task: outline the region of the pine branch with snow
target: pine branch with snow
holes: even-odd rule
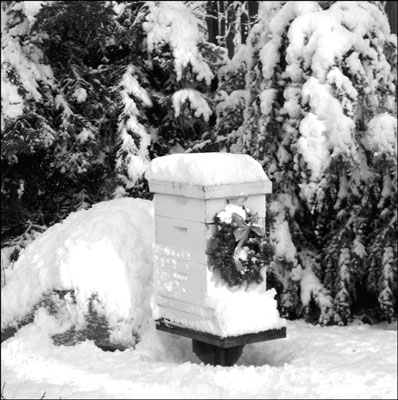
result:
[[[392,159],[396,153],[396,73],[396,36],[390,34],[387,18],[381,9],[368,2],[357,3],[331,2],[322,8],[315,2],[274,2],[260,5],[259,20],[250,33],[246,51],[251,57],[247,63],[246,88],[250,90],[249,100],[244,111],[244,121],[234,139],[236,148],[240,148],[261,162],[273,182],[273,193],[268,210],[278,211],[279,216],[270,222],[274,233],[276,247],[281,249],[279,256],[285,263],[279,276],[290,276],[301,263],[299,255],[307,251],[314,251],[322,261],[323,273],[319,274],[313,262],[308,267],[324,286],[322,291],[326,318],[322,317],[324,323],[335,322],[347,323],[357,305],[361,303],[358,293],[362,296],[367,264],[371,248],[372,226],[382,227],[381,219],[371,212],[377,208],[376,200],[385,215],[390,215],[387,204],[396,202],[396,181]],[[285,292],[281,305],[286,310],[293,306],[299,314],[305,311],[306,304],[301,303],[301,312],[294,295],[290,300],[294,285],[286,278],[283,284]],[[396,304],[390,295],[393,280],[385,279],[381,285],[388,285],[380,304]],[[382,170],[377,166],[380,158],[388,158],[389,167]],[[370,195],[381,183],[384,189],[375,198]],[[381,252],[378,260],[379,276],[384,272]],[[375,166],[382,174],[375,173]],[[290,242],[291,246],[281,246]],[[393,270],[390,275],[397,276]]]
[[[217,65],[209,45],[206,42],[199,22],[189,7],[182,2],[160,2],[159,4],[149,3],[149,12],[143,25],[147,38],[147,49],[149,56],[148,71],[151,75],[155,107],[158,111],[156,136],[150,151],[152,156],[164,155],[170,152],[182,152],[188,149],[197,141],[208,128],[212,111],[210,95],[211,87]]]

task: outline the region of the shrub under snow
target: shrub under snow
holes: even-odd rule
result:
[[[153,210],[151,201],[138,199],[124,198],[96,204],[89,210],[83,210],[73,213],[62,222],[51,227],[26,248],[21,253],[12,270],[8,270],[7,282],[1,293],[1,323],[2,331],[9,326],[15,326],[22,322],[45,297],[54,293],[65,293],[61,300],[50,296],[52,307],[56,307],[56,317],[64,321],[66,330],[75,326],[76,330],[84,329],[93,311],[107,321],[111,342],[124,345],[134,345],[137,337],[147,328],[151,317],[150,302],[152,271]]]

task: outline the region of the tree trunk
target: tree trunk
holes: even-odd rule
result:
[[[385,10],[389,20],[391,31],[391,33],[397,34],[397,6],[398,2],[396,1],[386,1],[385,4]]]
[[[234,52],[234,37],[236,33],[235,24],[236,17],[236,13],[233,6],[233,1],[228,1],[227,18],[227,25],[228,33],[226,39],[226,46],[228,51],[228,55],[230,59],[232,59]]]
[[[217,6],[217,1],[208,1],[206,6],[207,10],[207,16],[206,21],[208,29],[208,38],[209,42],[216,44],[218,44],[217,36],[219,35],[218,23]]]
[[[257,17],[258,13],[258,10],[259,6],[258,1],[247,1],[248,6],[248,10],[249,16],[250,21],[249,22],[251,26],[255,21]]]
[[[218,1],[218,15],[219,31],[219,35],[224,38],[225,34],[226,27],[225,18],[225,6],[224,1]]]

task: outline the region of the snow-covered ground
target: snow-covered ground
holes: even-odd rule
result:
[[[203,365],[192,352],[190,340],[154,330],[133,350],[104,352],[88,341],[72,347],[54,346],[40,325],[45,323],[45,318],[21,329],[16,336],[2,343],[1,377],[5,398],[40,398],[45,391],[45,398],[116,398],[120,399],[133,398],[295,398],[390,399],[397,398],[397,324],[364,325],[359,323],[346,327],[326,327],[312,326],[300,321],[288,323],[287,338],[245,346],[241,357],[235,366],[227,367]]]

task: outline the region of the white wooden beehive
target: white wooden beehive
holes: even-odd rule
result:
[[[173,324],[214,334],[220,331],[213,309],[206,304],[211,273],[208,267],[206,253],[208,241],[214,234],[217,229],[213,219],[217,213],[223,210],[228,203],[244,205],[253,212],[258,214],[258,224],[265,226],[266,200],[265,196],[272,191],[272,184],[268,179],[264,181],[244,183],[206,186],[183,183],[149,180],[149,186],[154,195],[155,241],[154,258],[154,279],[157,290],[156,301],[158,308],[158,317],[169,321]]]

